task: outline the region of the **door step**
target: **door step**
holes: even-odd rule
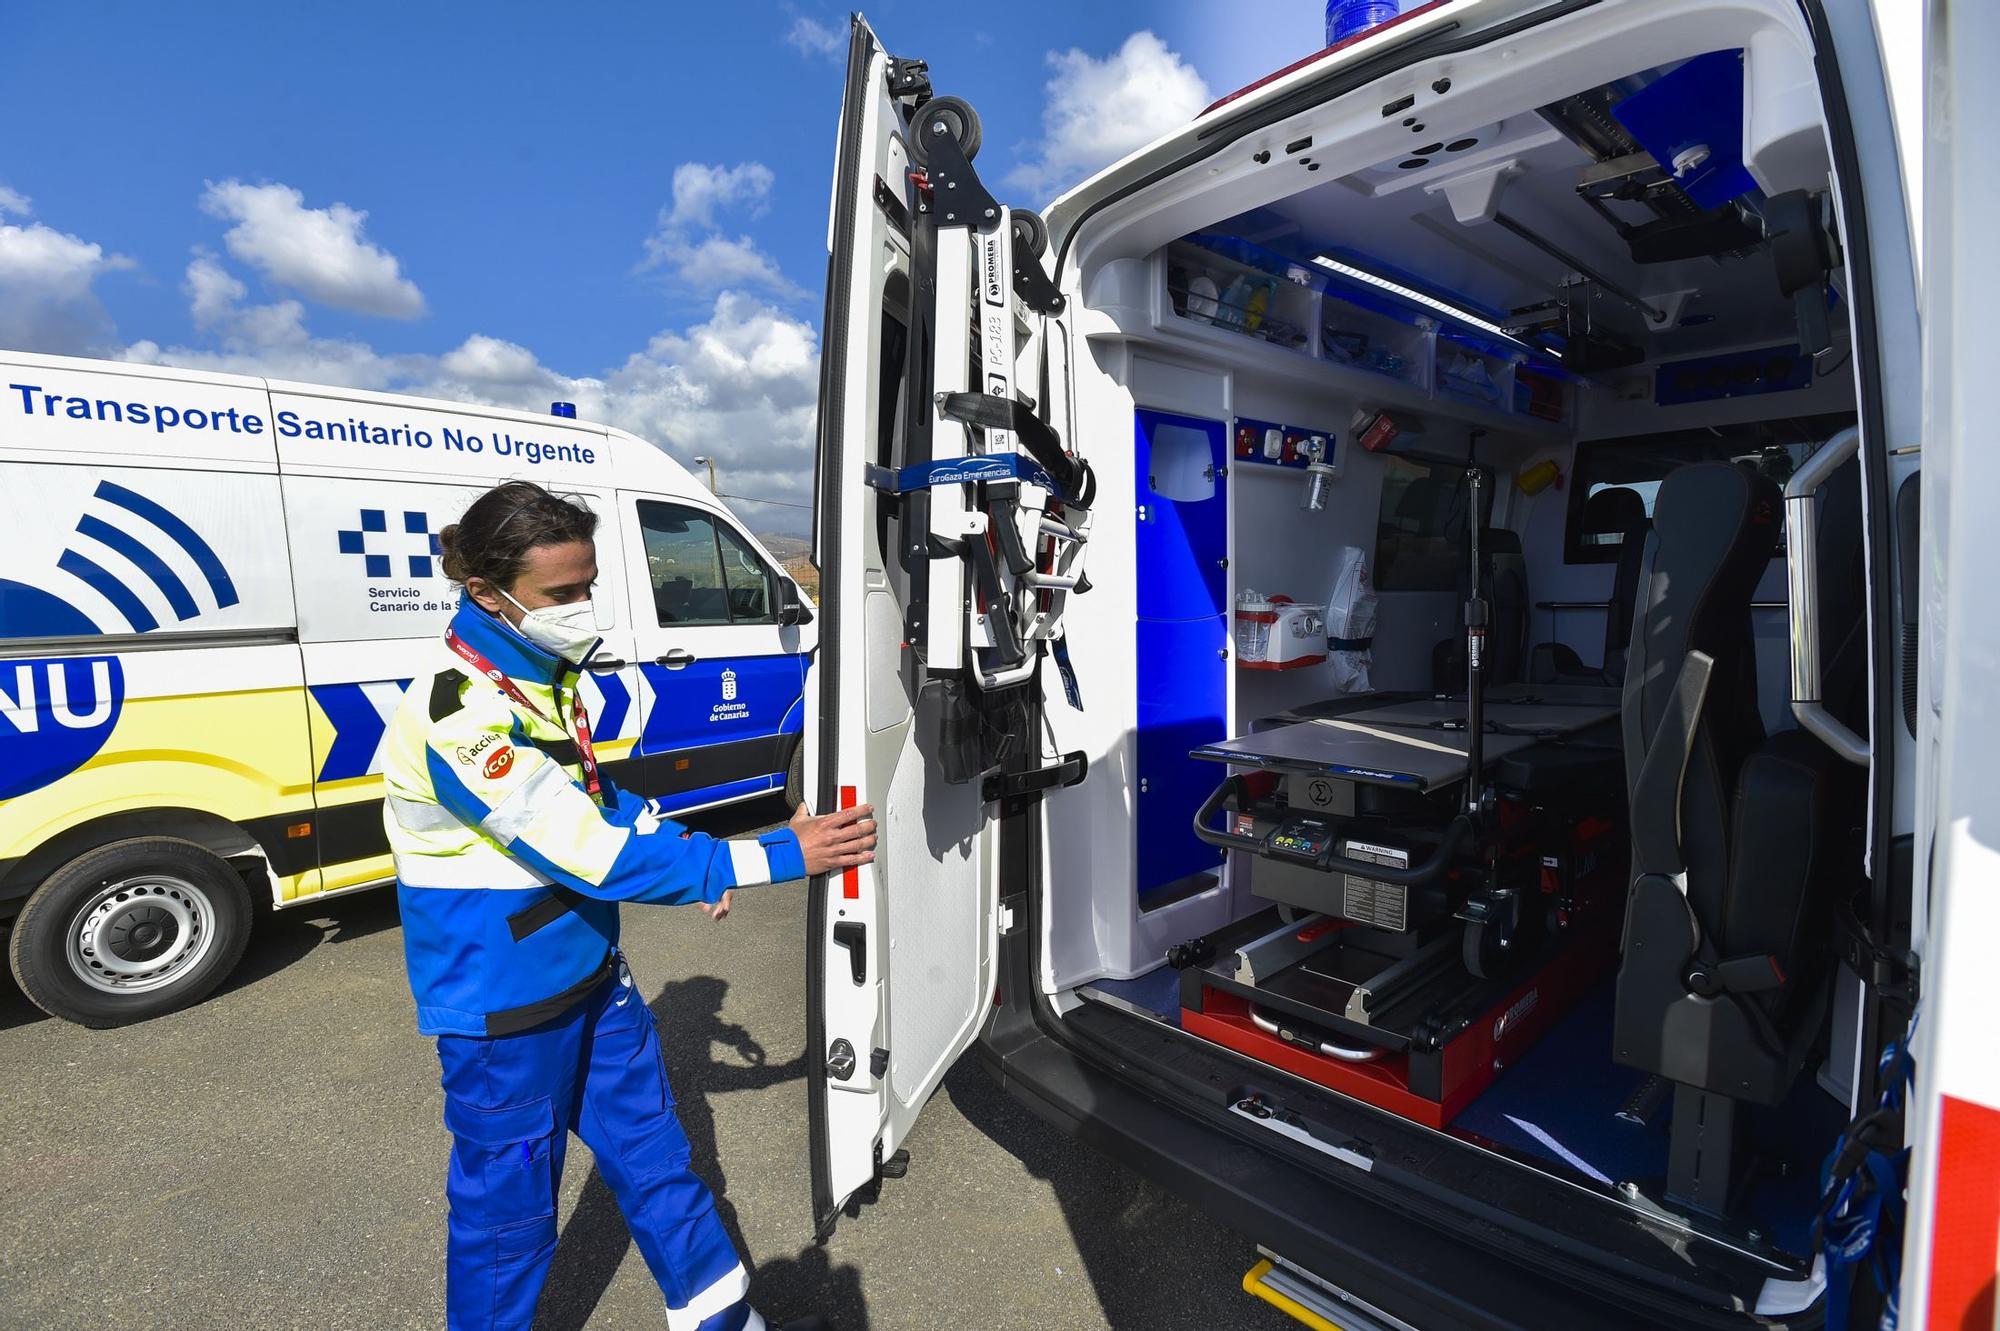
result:
[[[1420,1331],[1410,1324],[1379,1309],[1325,1280],[1260,1247],[1263,1258],[1242,1278],[1244,1291],[1274,1306],[1315,1331]]]

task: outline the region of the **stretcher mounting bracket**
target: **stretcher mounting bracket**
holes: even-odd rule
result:
[[[1038,313],[1047,316],[1060,315],[1066,307],[1066,298],[1060,293],[1042,265],[1040,258],[1026,246],[1017,244],[1013,249],[1013,286],[1016,294],[1026,306]]]
[[[1026,771],[989,774],[983,782],[982,797],[987,803],[1039,794],[1052,789],[1070,787],[1082,782],[1088,770],[1088,756],[1081,750],[1067,754],[1055,764]]]
[[[1001,225],[1003,209],[980,180],[947,119],[919,110],[912,123],[920,144],[928,190],[921,195],[920,209],[930,212],[938,229],[967,228],[985,233]]]

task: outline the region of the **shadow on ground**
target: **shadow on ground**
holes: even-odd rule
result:
[[[1129,1169],[1049,1126],[1011,1098],[971,1054],[954,1066],[940,1090],[968,1123],[1015,1157],[1030,1174],[1050,1185],[1109,1327],[1229,1326],[1236,1331],[1279,1331],[1297,1326],[1289,1317],[1240,1294],[1240,1281],[1249,1261],[1246,1241],[1191,1205]]]
[[[668,983],[650,1004],[662,1032],[662,1044],[680,1123],[691,1145],[694,1168],[716,1195],[718,1214],[740,1252],[748,1251],[718,1158],[712,1095],[763,1089],[805,1077],[804,1051],[778,1063],[746,1029],[720,1018],[729,983],[715,977],[699,976]],[[583,1331],[632,1245],[628,1228],[610,1190],[592,1166],[576,1206],[563,1229],[535,1322],[535,1331]],[[794,1258],[765,1262],[752,1273],[752,1302],[774,1325],[813,1313],[829,1317],[844,1331],[865,1331],[869,1324],[858,1272],[850,1266],[834,1267],[823,1249],[808,1245]],[[740,1063],[720,1061],[710,1056],[717,1046],[734,1051]]]

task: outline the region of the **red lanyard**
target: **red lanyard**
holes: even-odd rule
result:
[[[468,644],[449,627],[444,639],[451,650],[492,682],[509,698],[545,721],[550,720],[535,703],[524,694],[517,684],[475,648]],[[580,686],[572,691],[576,746],[585,776],[585,788],[594,798],[601,792],[586,708],[581,693]],[[561,725],[559,718],[552,724]]]

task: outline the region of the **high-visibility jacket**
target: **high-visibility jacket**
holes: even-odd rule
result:
[[[541,715],[522,707],[439,640],[431,673],[413,680],[384,739],[385,823],[396,866],[408,973],[423,1034],[501,1035],[529,1028],[567,1012],[611,972],[619,931],[618,902],[715,903],[730,888],[803,877],[804,861],[795,834],[783,829],[750,841],[721,841],[665,820],[653,804],[616,788],[600,769],[600,796],[587,793],[574,733],[577,671],[465,597],[451,623],[459,638],[507,676]]]

